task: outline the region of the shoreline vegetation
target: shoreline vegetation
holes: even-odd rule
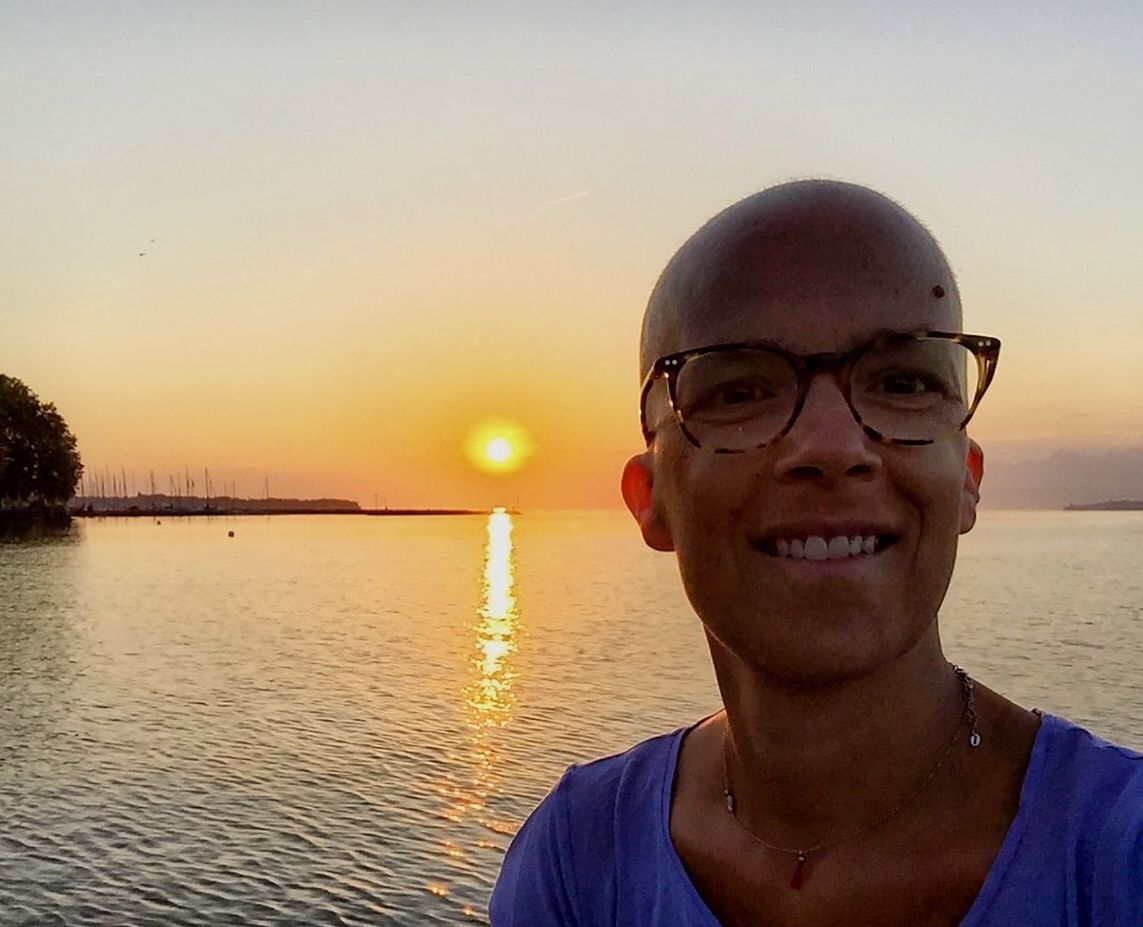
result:
[[[71,525],[71,514],[62,506],[31,505],[24,507],[8,507],[0,508],[0,538],[37,535],[41,532],[52,533],[65,530]]]
[[[1076,503],[1069,504],[1064,507],[1064,511],[1143,511],[1143,500],[1125,500],[1109,500],[1093,503],[1080,504]]]

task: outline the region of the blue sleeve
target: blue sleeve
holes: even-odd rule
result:
[[[1100,844],[1093,875],[1093,924],[1099,927],[1136,927],[1143,924],[1143,769],[1118,798],[1111,810]]]
[[[490,899],[489,911],[492,927],[573,927],[579,923],[575,916],[569,887],[575,884],[572,876],[567,806],[563,786],[570,772],[570,767],[559,783],[530,815],[512,841],[506,854]]]

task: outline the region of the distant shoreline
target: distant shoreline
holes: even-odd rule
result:
[[[416,508],[402,509],[393,508],[383,509],[343,509],[305,508],[238,510],[234,509],[216,510],[144,510],[133,508],[125,510],[73,510],[70,514],[76,518],[153,518],[216,517],[304,515],[381,516],[417,516],[486,515],[487,510],[457,509],[420,509]]]
[[[1143,511],[1143,500],[1108,500],[1100,502],[1083,504],[1073,503],[1065,506],[1063,511]]]
[[[84,518],[115,517],[119,518],[168,517],[200,517],[254,515],[369,515],[373,516],[466,515],[488,514],[486,510],[449,507],[385,507],[362,508],[357,501],[327,497],[299,499],[287,497],[246,498],[227,495],[200,496],[196,495],[140,494],[129,496],[118,495],[107,497],[77,496],[70,501],[68,511],[73,517]]]

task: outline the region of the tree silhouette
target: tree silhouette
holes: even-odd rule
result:
[[[75,438],[53,404],[43,402],[18,379],[0,374],[0,505],[21,507],[29,505],[61,505],[73,496],[83,470]]]

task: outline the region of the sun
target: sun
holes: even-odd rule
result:
[[[465,443],[467,457],[475,467],[489,474],[504,474],[518,471],[533,451],[533,443],[526,431],[514,423],[503,420],[489,420],[479,424],[471,430]]]
[[[514,450],[509,440],[502,437],[496,437],[489,440],[485,446],[484,450],[484,454],[487,460],[493,463],[502,464],[510,460],[514,452]]]

